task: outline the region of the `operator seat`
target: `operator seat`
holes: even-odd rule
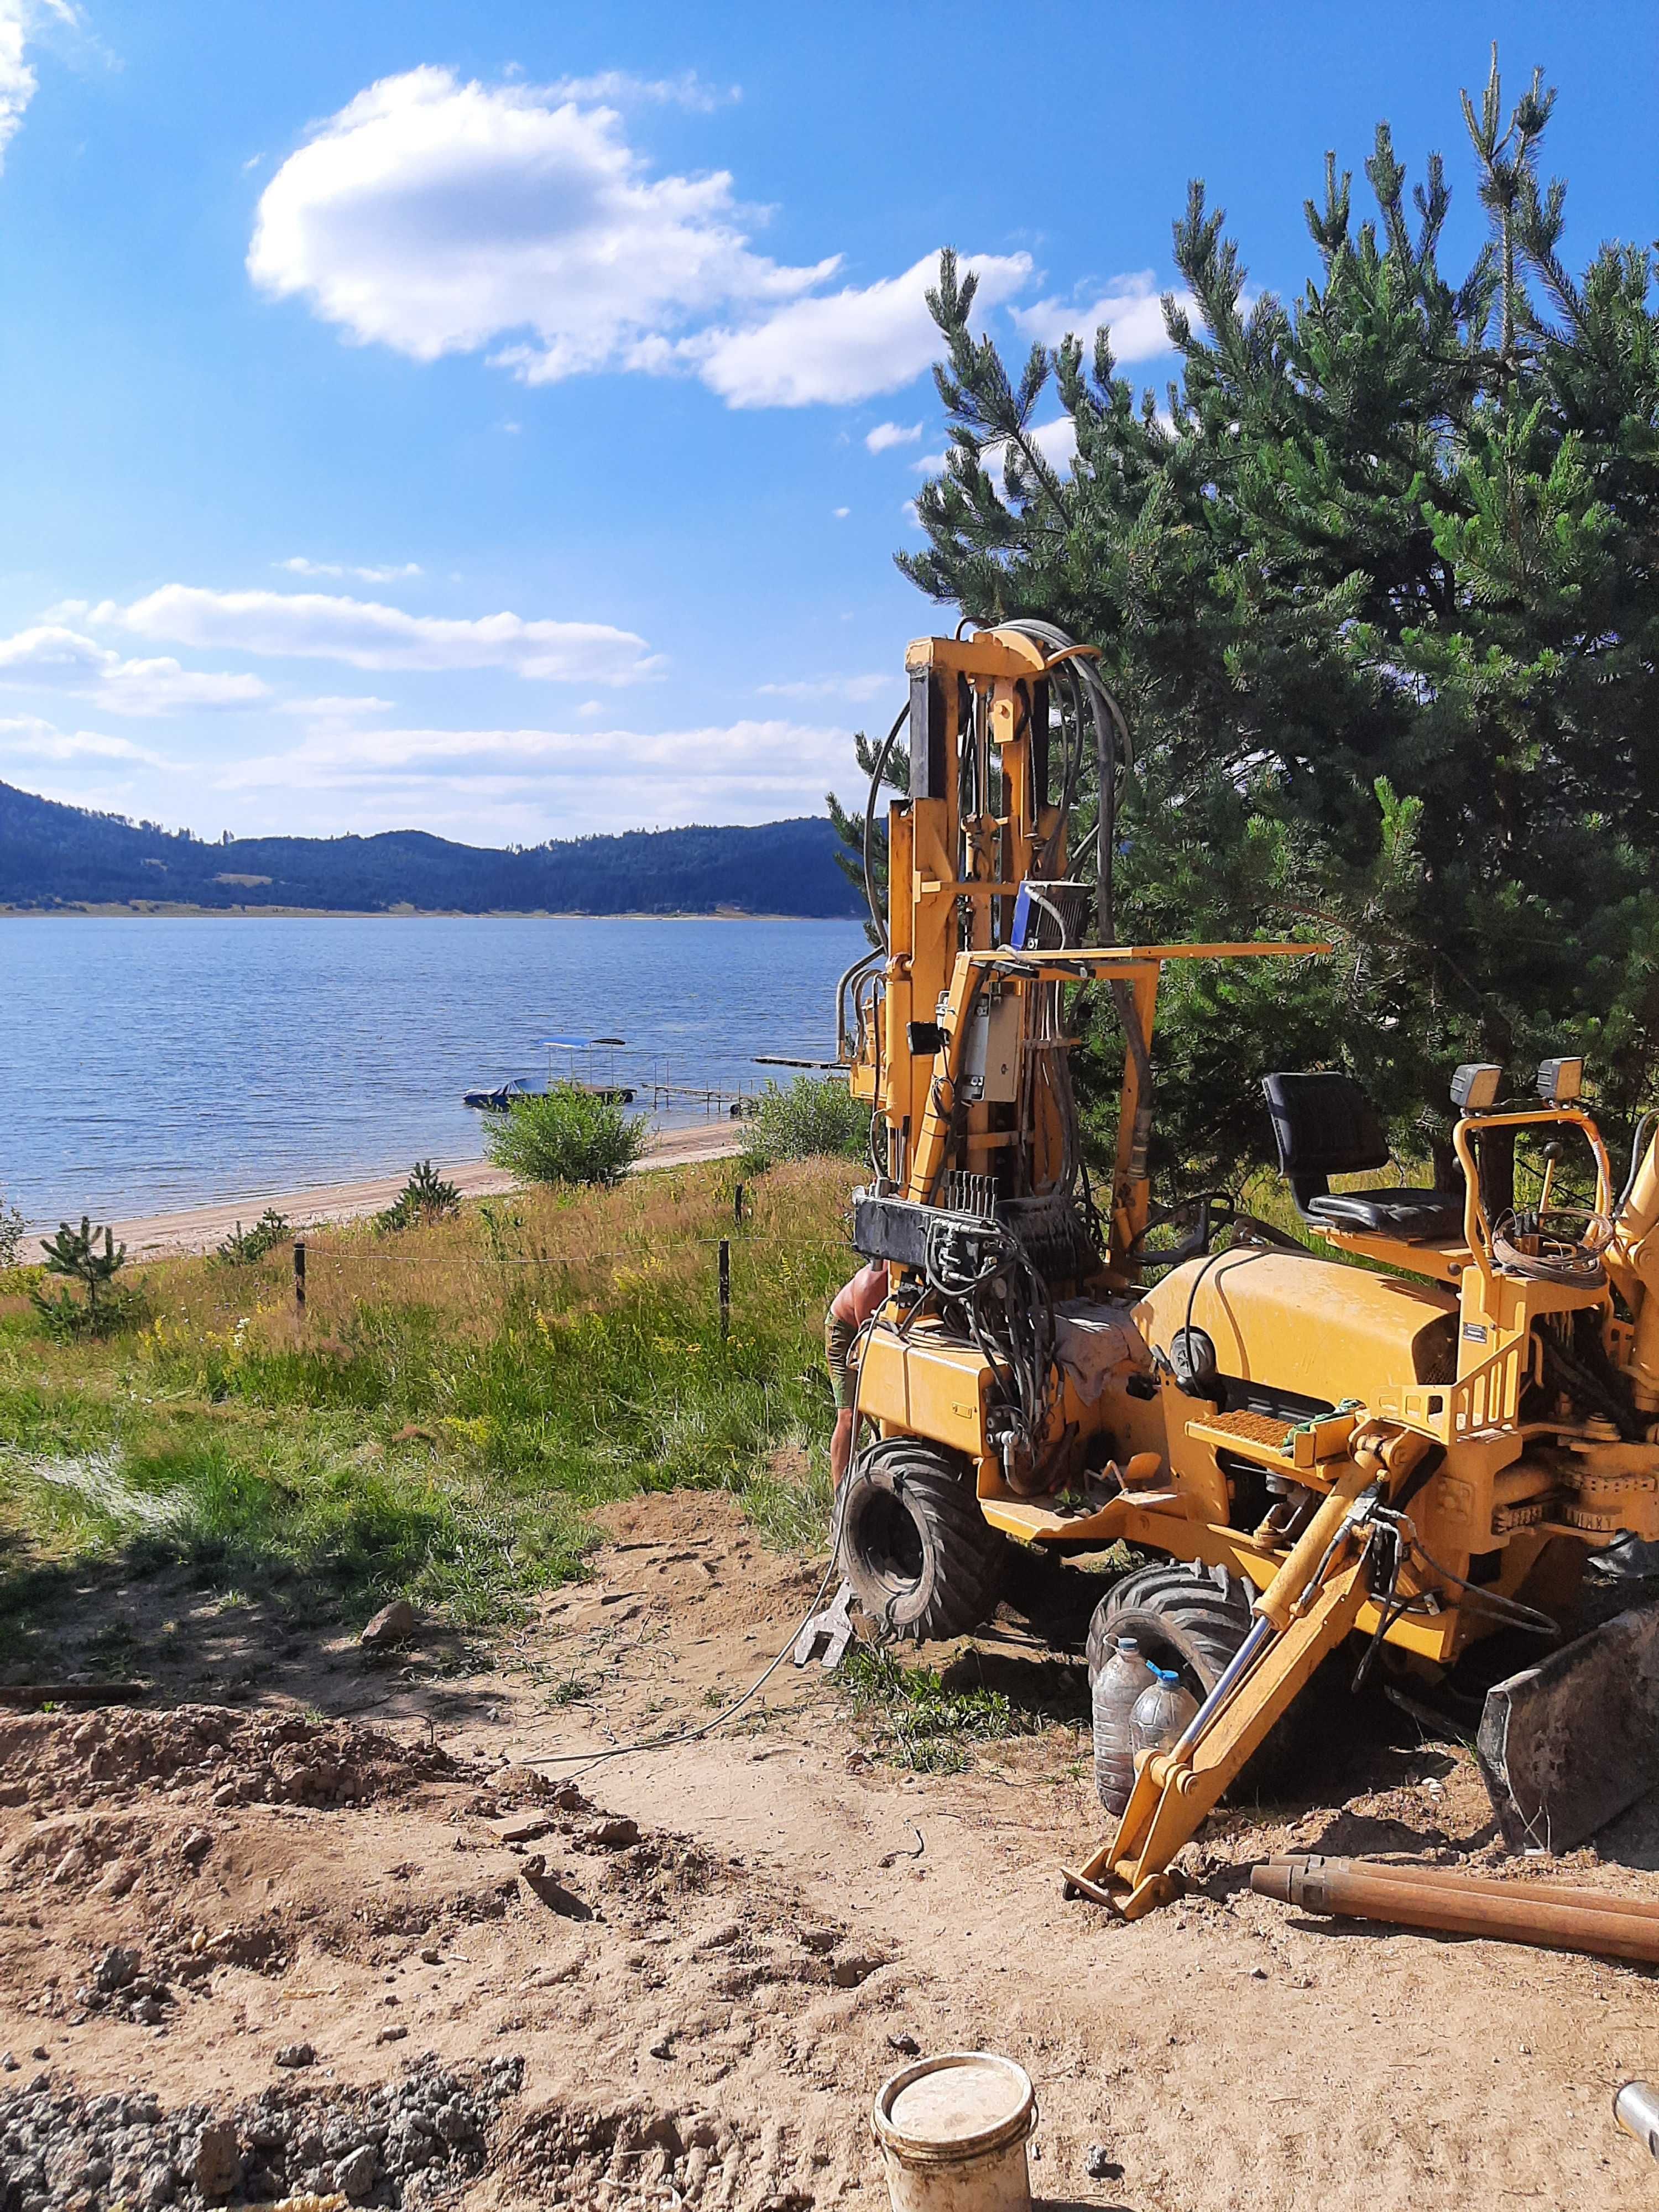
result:
[[[1369,1098],[1350,1077],[1339,1072],[1278,1072],[1265,1076],[1263,1085],[1281,1165],[1302,1219],[1318,1228],[1391,1237],[1407,1243],[1462,1242],[1464,1218],[1463,1199],[1456,1193],[1403,1187],[1334,1194],[1328,1189],[1328,1176],[1385,1167],[1391,1157],[1384,1133]]]

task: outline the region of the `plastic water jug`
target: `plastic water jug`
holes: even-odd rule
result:
[[[1145,1751],[1170,1748],[1176,1742],[1199,1710],[1199,1703],[1182,1685],[1176,1670],[1154,1666],[1149,1669],[1154,1679],[1140,1693],[1132,1711],[1129,1729],[1132,1765],[1134,1755]]]
[[[1124,1634],[1096,1676],[1091,1692],[1097,1790],[1104,1808],[1115,1816],[1121,1814],[1134,1784],[1134,1769],[1132,1723],[1139,1702],[1148,1691],[1158,1687],[1134,1638]]]

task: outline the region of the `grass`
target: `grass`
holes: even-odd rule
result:
[[[779,1168],[733,1227],[730,1164],[653,1172],[611,1188],[534,1190],[409,1229],[392,1243],[363,1224],[308,1237],[308,1307],[295,1315],[287,1247],[232,1270],[205,1258],[128,1267],[149,1320],[108,1340],[53,1340],[30,1304],[28,1270],[0,1276],[0,1661],[17,1658],[33,1624],[93,1576],[139,1577],[182,1564],[228,1595],[289,1587],[362,1617],[398,1593],[466,1628],[515,1615],[531,1593],[580,1575],[594,1507],[636,1492],[685,1485],[728,1489],[742,1500],[769,1540],[792,1545],[821,1536],[829,1502],[823,1451],[832,1413],[817,1337],[825,1300],[848,1270],[843,1207],[856,1170],[815,1160]],[[714,1255],[722,1235],[732,1239],[730,1336],[720,1334]]]
[[[877,1754],[916,1772],[949,1773],[963,1771],[971,1764],[972,1746],[1037,1732],[1043,1721],[1016,1707],[1005,1693],[985,1687],[951,1687],[935,1669],[902,1666],[886,1653],[854,1648],[837,1666],[834,1678],[857,1714],[873,1724]]]

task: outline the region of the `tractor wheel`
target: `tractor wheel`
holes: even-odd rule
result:
[[[1202,1702],[1242,1644],[1253,1620],[1250,1588],[1224,1569],[1162,1563],[1135,1571],[1116,1583],[1096,1609],[1088,1634],[1086,1653],[1090,1685],[1109,1654],[1109,1638],[1133,1635],[1148,1662],[1176,1668],[1188,1691]],[[1308,1768],[1311,1723],[1322,1686],[1317,1675],[1268,1735],[1228,1793],[1229,1796],[1272,1796],[1291,1790]]]
[[[837,1506],[842,1565],[861,1607],[892,1634],[917,1641],[945,1638],[965,1632],[984,1620],[994,1605],[1007,1553],[1007,1540],[984,1521],[965,1458],[910,1437],[882,1439],[860,1456],[843,1481]]]

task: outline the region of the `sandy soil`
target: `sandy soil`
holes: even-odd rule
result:
[[[215,1249],[239,1224],[251,1227],[267,1206],[276,1208],[298,1229],[361,1218],[389,1206],[404,1183],[403,1174],[287,1194],[270,1194],[170,1213],[123,1220],[112,1224],[117,1241],[126,1243],[131,1257],[202,1253]],[[741,1134],[729,1121],[657,1132],[634,1172],[730,1155],[741,1149]],[[484,1163],[473,1161],[438,1167],[466,1198],[500,1194],[516,1187],[513,1176]]]
[[[0,2045],[21,2063],[0,2078],[0,2116],[33,2079],[65,2094],[147,2088],[166,2110],[205,2100],[292,2183],[331,2125],[425,2066],[495,2086],[477,2156],[427,2167],[402,2200],[781,2212],[886,2203],[866,2124],[872,2094],[908,2051],[986,2045],[1019,2058],[1039,2087],[1033,2184],[1048,2211],[1196,2212],[1650,2207],[1653,2166],[1611,2123],[1613,2088],[1659,2066],[1659,2009],[1647,1971],[1501,1946],[1312,1922],[1249,1893],[1249,1864],[1285,1848],[1496,1862],[1485,1793],[1463,1753],[1354,1733],[1313,1805],[1224,1813],[1187,1856],[1187,1900],[1131,1927],[1060,1897],[1056,1869],[1097,1833],[1075,1654],[1091,1593],[1063,1570],[1029,1571],[989,1629],[933,1661],[997,1686],[1043,1722],[1038,1732],[981,1748],[964,1774],[907,1773],[819,1670],[785,1667],[737,1723],[674,1747],[592,1761],[648,1732],[699,1727],[778,1650],[812,1592],[809,1574],[765,1550],[726,1498],[677,1492],[616,1507],[592,1581],[550,1596],[532,1626],[487,1653],[440,1638],[377,1659],[329,1636],[276,1632],[259,1604],[191,1615],[179,1590],[180,1655],[145,1711],[0,1717]],[[1659,1818],[1650,1802],[1559,1872],[1659,1897]],[[95,1963],[115,1943],[138,1954],[143,1994],[96,2002]],[[167,1709],[208,1668],[217,1703]],[[279,2070],[276,2051],[303,2038],[315,2063]]]

